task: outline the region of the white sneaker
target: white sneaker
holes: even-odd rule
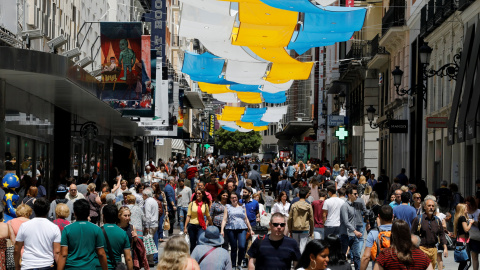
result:
[[[179,235],[183,235],[185,233],[181,231],[180,230]]]

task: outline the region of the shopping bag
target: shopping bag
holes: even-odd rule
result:
[[[157,247],[156,246],[152,235],[150,234],[148,234],[143,237],[143,240],[146,252],[147,255],[151,255],[157,253],[158,251]]]
[[[164,231],[166,231],[170,230],[170,223],[168,215],[166,215],[164,219],[163,228]]]

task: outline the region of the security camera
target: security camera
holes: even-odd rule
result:
[[[83,68],[92,63],[93,61],[90,57],[86,57],[82,59],[75,63],[75,65],[76,65]]]
[[[61,35],[56,38],[53,39],[47,42],[48,47],[50,48],[50,52],[53,53],[55,53],[56,49],[62,46],[68,42],[68,41],[65,37]]]
[[[77,47],[75,48],[70,50],[63,53],[62,52],[62,56],[64,56],[70,59],[74,58],[75,57],[80,56],[81,52],[79,48]]]

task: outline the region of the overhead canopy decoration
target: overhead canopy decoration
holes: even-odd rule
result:
[[[268,93],[266,92],[262,93],[263,98],[266,103],[278,104],[286,102],[287,98],[286,97],[286,92],[284,91],[276,93]]]
[[[222,14],[229,14],[230,10],[231,3],[229,2],[222,2],[215,0],[181,0],[181,1],[184,5],[186,4],[194,6],[205,11],[217,13]],[[182,11],[183,13],[183,8]]]
[[[265,114],[262,116],[261,121],[269,122],[273,122],[278,123],[287,112],[287,106],[283,106],[279,107],[269,107]]]
[[[222,84],[226,85],[231,84],[235,84],[235,82],[230,82],[224,79],[222,73],[223,67],[225,63],[225,60],[207,52],[200,55],[192,52],[185,52],[184,62],[183,63],[182,72],[189,75],[192,80],[199,82],[205,82],[213,84]]]
[[[253,122],[260,121],[260,120],[267,110],[267,108],[246,108],[245,112],[242,118],[241,117],[241,121],[246,122]]]
[[[258,62],[254,63],[250,62],[245,62],[229,60],[226,67],[225,76],[226,80],[232,81],[243,84],[247,84],[250,82],[254,81],[256,82],[261,81],[265,74],[269,63],[265,62]]]
[[[274,93],[264,92],[259,89],[259,86],[251,85],[235,85],[227,86],[229,85],[212,84],[200,82],[198,84],[202,92],[212,94],[214,98],[220,101],[230,103],[235,103],[239,100],[245,103],[252,104],[259,104],[263,102],[277,104],[286,102],[286,92],[282,91]]]
[[[230,93],[212,94],[213,98],[214,98],[219,101],[227,103],[237,103],[238,101],[238,97],[236,93],[230,92],[232,93]]]

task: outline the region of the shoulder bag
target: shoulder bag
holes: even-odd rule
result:
[[[199,266],[203,260],[212,252],[217,248],[215,247],[212,248],[206,253],[202,256],[198,262]]]
[[[101,228],[103,232],[107,246],[108,254],[109,257],[115,270],[126,270],[127,268],[126,264],[120,261],[119,262],[115,261],[115,258],[107,235],[105,230],[103,226]]]

